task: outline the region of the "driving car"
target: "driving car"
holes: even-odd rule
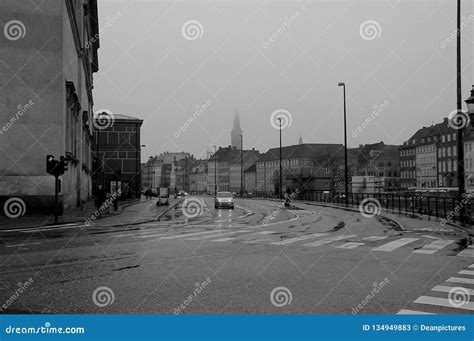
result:
[[[217,192],[217,194],[215,198],[215,207],[216,209],[221,208],[229,208],[234,209],[234,200],[232,194],[229,192]]]

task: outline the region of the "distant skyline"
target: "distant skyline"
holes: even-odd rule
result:
[[[347,86],[348,141],[350,147],[383,141],[387,144],[400,144],[422,127],[442,121],[456,107],[455,58],[456,1],[450,1],[285,1],[274,2],[252,1],[156,1],[99,1],[100,28],[99,71],[95,77],[94,97],[96,110],[102,109],[143,119],[142,142],[148,146],[142,150],[142,160],[165,151],[186,151],[198,157],[206,157],[206,150],[213,150],[213,145],[230,146],[234,112],[238,108],[245,150],[253,147],[263,152],[278,145],[278,131],[270,120],[272,113],[287,115],[287,126],[283,131],[283,145],[297,144],[301,135],[304,143],[343,143],[342,90],[337,84],[344,81]],[[473,17],[472,2],[462,1],[463,27],[463,98],[468,98],[472,82]]]

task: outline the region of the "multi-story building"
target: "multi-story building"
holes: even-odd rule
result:
[[[437,187],[457,187],[457,134],[456,130],[450,127],[448,123],[448,119],[445,117],[443,122],[436,125],[438,132],[436,141],[437,149],[437,177],[438,175],[437,183]]]
[[[208,164],[207,160],[196,160],[193,164],[190,176],[190,192],[200,194],[208,193],[209,188],[208,185]]]
[[[0,147],[0,178],[0,205],[10,199],[22,203],[26,214],[54,212],[55,178],[45,172],[46,155],[64,156],[68,162],[68,170],[61,178],[62,185],[59,199],[61,211],[80,206],[92,198],[92,154],[93,74],[98,71],[99,25],[96,0],[70,0],[35,3],[23,1],[5,0],[0,2],[0,20],[3,30],[0,51],[2,61],[0,67],[0,123]]]
[[[257,189],[256,168],[256,162],[248,167],[244,170],[244,180],[245,192],[248,193],[255,193]]]
[[[298,188],[300,191],[317,192],[330,191],[334,190],[333,178],[340,167],[344,165],[344,149],[343,145],[335,144],[299,144],[282,148],[282,191],[290,190]],[[261,156],[256,163],[256,192],[277,195],[280,190],[279,186],[280,178],[280,153],[279,148],[272,148]]]
[[[173,189],[176,187],[176,166],[179,161],[190,157],[190,154],[185,152],[164,152],[157,156],[150,157],[143,170],[143,176],[148,179],[147,183],[149,188],[165,187],[169,187]]]
[[[400,189],[403,190],[413,189],[417,187],[416,174],[416,152],[415,141],[414,136],[407,141],[404,142],[402,146],[399,147],[400,153]]]
[[[241,150],[231,146],[224,148],[220,148],[208,159],[208,188],[213,189],[215,185],[215,170],[217,164],[217,183],[218,191],[223,191],[240,192],[241,180]],[[255,163],[259,156],[259,152],[253,149],[251,150],[242,150],[243,162],[243,169]]]
[[[129,116],[120,114],[113,114],[113,120],[110,124],[103,126],[98,123],[100,119],[100,114],[95,118],[96,122],[94,132],[94,136],[97,142],[95,149],[100,166],[100,175],[96,184],[102,184],[106,191],[110,191],[120,180],[122,195],[124,197],[129,197],[133,196],[138,197],[141,190],[141,167],[140,165],[141,153],[140,130],[144,120]]]
[[[229,191],[239,193],[241,189],[245,191],[245,178],[246,177],[242,178],[243,172],[249,167],[255,164],[260,157],[260,153],[254,149],[250,150],[243,150],[241,154],[240,153],[233,153],[233,157],[229,161]],[[240,159],[242,155],[242,160]],[[241,179],[243,180],[241,183]]]

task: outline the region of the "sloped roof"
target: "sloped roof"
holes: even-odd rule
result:
[[[309,158],[314,158],[327,156],[334,157],[343,157],[344,153],[344,146],[341,144],[298,144],[296,145],[282,147],[282,159]],[[280,151],[279,147],[275,148],[272,148],[261,156],[258,161],[259,162],[271,161],[280,159]]]

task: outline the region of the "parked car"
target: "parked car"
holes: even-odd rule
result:
[[[216,209],[221,208],[229,208],[234,209],[234,201],[232,193],[228,192],[217,192],[217,194],[215,198],[215,207]]]

